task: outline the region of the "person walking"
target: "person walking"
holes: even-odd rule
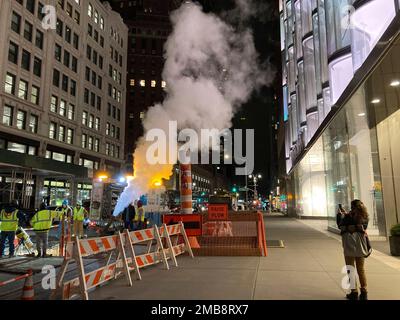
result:
[[[89,215],[84,207],[83,208],[80,202],[77,202],[75,207],[73,211],[73,227],[74,235],[82,239],[84,235],[83,226],[84,219]]]
[[[23,214],[19,209],[19,205],[17,200],[13,200],[10,205],[6,206],[5,208],[1,210],[0,214],[0,218],[1,222],[0,227],[1,234],[0,241],[0,258],[4,257],[5,251],[5,247],[6,241],[8,241],[9,247],[9,257],[14,257],[15,248],[14,241],[17,229],[19,224],[22,224],[25,218]]]
[[[30,223],[33,227],[36,237],[37,257],[41,257],[45,258],[52,255],[47,255],[48,242],[49,232],[52,225],[53,219],[60,218],[62,212],[55,210],[51,210],[47,209],[45,204],[42,203],[38,212],[31,219]]]
[[[137,204],[137,210],[135,214],[135,221],[137,225],[137,228],[138,230],[146,228],[145,227],[145,212],[142,201],[138,199]]]
[[[351,208],[350,212],[346,212],[340,204],[337,216],[337,223],[338,227],[341,231],[342,241],[346,266],[347,266],[350,276],[354,276],[350,281],[353,285],[350,293],[346,295],[347,299],[352,300],[368,300],[367,283],[365,268],[365,258],[369,255],[368,250],[368,240],[366,232],[369,220],[368,213],[365,205],[359,200],[353,200],[351,203]],[[355,277],[356,276],[351,274],[355,267],[356,268],[361,288],[360,296],[358,294],[357,283]],[[348,267],[352,266],[352,271]]]

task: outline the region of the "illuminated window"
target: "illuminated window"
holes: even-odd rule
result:
[[[140,80],[140,86],[145,87],[146,83],[146,81],[144,80]]]
[[[145,113],[144,112],[140,112],[140,119],[144,119]]]
[[[154,87],[152,88],[156,87],[156,82],[157,81],[153,80],[151,82],[151,87]]]
[[[93,9],[92,5],[90,4],[89,3],[88,10],[88,16],[91,17],[92,17]]]
[[[130,79],[130,86],[135,86],[135,79]]]
[[[161,87],[164,88],[166,87],[166,82],[165,81],[161,81]]]

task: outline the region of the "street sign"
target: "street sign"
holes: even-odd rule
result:
[[[228,220],[228,205],[226,204],[209,204],[208,209],[208,220]]]

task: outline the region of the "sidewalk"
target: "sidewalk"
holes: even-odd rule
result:
[[[127,287],[123,278],[108,284],[94,291],[89,294],[90,299],[118,299],[155,300],[159,299],[188,300],[192,299],[201,300],[240,299],[272,299],[343,300],[345,293],[341,286],[342,279],[345,275],[340,272],[344,266],[341,244],[337,239],[315,229],[302,221],[289,218],[265,217],[267,239],[283,240],[286,248],[269,248],[268,257],[197,257],[193,260],[186,256],[178,258],[179,268],[172,267],[168,272],[161,265],[151,268],[142,270],[142,281],[135,280],[132,287]],[[370,299],[400,299],[400,260],[375,251],[366,263]],[[389,258],[390,264],[381,262]]]

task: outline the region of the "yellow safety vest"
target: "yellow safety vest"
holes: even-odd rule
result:
[[[79,210],[75,207],[73,212],[73,216],[74,220],[79,221],[83,221],[84,219],[85,210],[82,206]]]
[[[31,220],[31,223],[33,226],[34,231],[41,231],[45,232],[49,230],[51,227],[53,218],[59,217],[59,212],[50,210],[42,210],[37,212]]]
[[[141,207],[136,210],[135,219],[137,222],[140,218],[140,221],[144,222],[145,216],[145,212],[143,207]]]
[[[1,223],[0,227],[0,231],[16,231],[18,227],[18,218],[17,216],[18,210],[13,211],[15,212],[9,213],[8,213],[3,209],[0,214]]]

